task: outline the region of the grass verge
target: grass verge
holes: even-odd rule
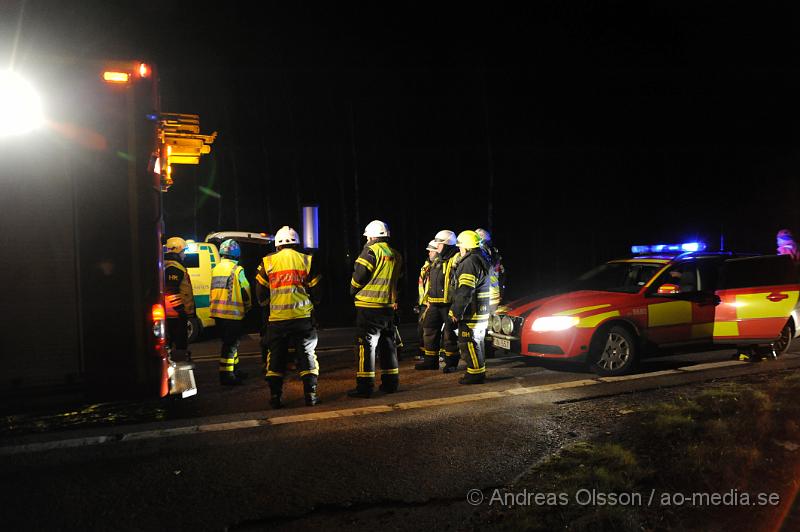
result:
[[[694,389],[693,393],[630,410],[626,408],[614,432],[566,447],[556,456],[533,468],[512,486],[486,494],[484,510],[478,516],[477,526],[513,530],[782,530],[799,529],[800,523],[790,510],[797,495],[800,467],[800,373],[789,371],[755,378],[751,381],[726,382]]]

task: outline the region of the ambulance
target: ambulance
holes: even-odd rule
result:
[[[215,321],[210,315],[210,301],[211,273],[214,267],[220,262],[219,246],[225,239],[235,239],[243,248],[243,255],[239,263],[245,268],[248,279],[254,279],[254,269],[253,264],[257,265],[261,258],[269,252],[267,247],[273,242],[274,238],[266,233],[260,232],[222,231],[208,234],[203,242],[196,242],[192,240],[187,240],[187,248],[184,259],[184,265],[189,273],[193,289],[197,317],[188,319],[188,330],[189,342],[196,342],[203,330],[215,326]],[[255,245],[253,251],[248,253],[249,244]]]
[[[634,257],[610,261],[590,271],[554,295],[523,298],[508,304],[490,318],[489,334],[495,348],[534,358],[586,363],[599,375],[613,376],[631,373],[643,357],[734,347],[743,351],[759,350],[776,356],[786,352],[797,333],[797,305],[800,292],[796,270],[789,256],[705,251],[705,243],[690,243],[631,247]]]

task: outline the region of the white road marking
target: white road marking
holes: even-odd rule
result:
[[[740,361],[737,360],[733,361],[727,361],[719,362],[707,363],[684,367],[678,368],[679,370],[691,372],[692,371],[699,371],[730,366],[737,366],[750,364],[750,362],[744,361]]]
[[[644,378],[666,375],[675,374],[679,374],[682,372],[678,369],[671,370],[666,370],[655,372],[637,374],[627,375],[615,377],[602,377],[598,378],[599,381],[606,382],[615,382],[633,380]]]
[[[141,431],[119,434],[115,434],[6,446],[0,447],[0,456],[13,455],[59,449],[75,448],[117,442],[139,441],[166,437],[252,428],[369,415],[397,411],[435,407],[528,394],[544,393],[556,390],[582,387],[615,382],[639,379],[748,364],[742,361],[724,361],[694,365],[669,370],[616,377],[603,377],[564,382],[528,387],[518,387],[505,390],[476,393],[432,399],[404,402],[386,405],[378,405],[266,418],[188,426],[165,429]]]
[[[586,386],[600,384],[599,380],[593,379],[573,381],[523,388],[517,388],[506,390],[504,394],[511,395],[517,395],[546,392],[555,390]]]

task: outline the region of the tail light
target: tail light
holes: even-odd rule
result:
[[[152,306],[153,333],[156,339],[156,350],[159,355],[166,342],[165,311],[163,305],[159,303]]]

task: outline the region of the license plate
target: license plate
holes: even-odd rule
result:
[[[510,340],[494,337],[493,340],[493,346],[496,347],[503,349],[509,349],[511,348],[511,344]]]

